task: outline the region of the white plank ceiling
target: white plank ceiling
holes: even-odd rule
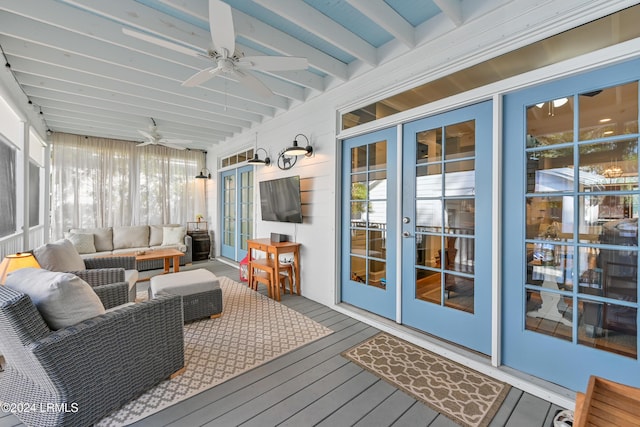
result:
[[[54,131],[143,142],[140,130],[148,131],[154,120],[161,137],[191,140],[189,147],[207,149],[231,136],[240,133],[368,70],[465,23],[465,19],[509,1],[501,0],[224,0],[231,6],[237,49],[245,55],[272,55],[304,57],[308,59],[308,69],[294,71],[253,73],[274,92],[266,98],[231,79],[218,76],[199,86],[183,87],[181,83],[195,73],[212,65],[208,59],[186,54],[190,49],[204,54],[211,45],[207,0],[3,0],[0,4],[0,44],[4,57],[22,90],[45,120],[47,128]],[[124,34],[123,29],[138,31],[189,48],[179,52]]]

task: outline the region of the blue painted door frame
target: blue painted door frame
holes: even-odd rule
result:
[[[392,128],[345,140],[342,147],[343,166],[341,296],[343,301],[377,314],[484,353],[489,354],[491,346],[491,227],[486,225],[491,223],[491,101],[409,123],[404,127],[402,147],[403,159],[398,158],[397,136],[398,128]],[[451,303],[433,304],[416,297],[416,199],[416,183],[424,177],[417,178],[417,133],[434,128],[445,130],[462,122],[473,122],[475,149],[463,158],[453,156],[440,164],[445,178],[458,182],[463,174],[470,183],[469,194],[438,199],[442,207],[440,214],[445,215],[445,203],[465,202],[473,207],[465,214],[473,216],[474,230],[471,235],[455,235],[469,244],[465,249],[471,256],[467,259],[473,264],[465,271],[449,271],[440,267],[437,278],[450,276],[475,281],[471,313],[452,308]],[[396,266],[401,255],[396,245],[399,233],[407,233],[402,242],[402,283],[396,283]],[[455,169],[472,163],[471,171],[459,173],[444,173],[449,166]],[[378,161],[381,142],[386,144],[386,157],[383,167]],[[376,275],[376,269],[370,265],[387,264],[381,281]],[[457,232],[450,227],[442,227],[440,237]],[[375,235],[384,239],[384,254],[376,243]],[[402,301],[401,312],[398,312],[397,289],[399,285]],[[397,178],[402,178],[402,186],[398,186]],[[402,163],[402,171],[397,170]],[[400,210],[402,218],[397,217]]]
[[[403,170],[402,311],[402,323],[483,353],[491,354],[491,222],[492,120],[492,103],[488,101],[405,124],[403,135]],[[449,156],[447,146],[457,147],[458,142],[455,136],[447,136],[449,127],[464,123],[466,127],[472,123],[475,130],[475,150]],[[439,143],[430,145],[428,155],[423,155],[417,144],[420,136],[429,131],[439,132]],[[439,254],[440,262],[436,264],[429,260],[431,252]],[[453,212],[464,205],[470,206],[467,213]],[[455,172],[461,165],[472,165],[470,170]],[[448,250],[442,240],[456,242]],[[422,261],[418,255],[418,248],[427,253]],[[425,288],[430,289],[427,294],[438,292],[436,296],[423,296]],[[442,153],[432,152],[435,145],[440,146]],[[440,247],[442,251],[429,250],[429,246]],[[438,207],[437,211],[431,211],[430,207]],[[448,266],[445,259],[452,259]],[[435,284],[423,285],[435,280]]]
[[[246,239],[252,237],[253,229],[253,164],[225,171],[220,173],[220,190],[221,200],[220,207],[221,255],[235,261],[240,261],[246,256],[247,252],[245,245]]]
[[[396,209],[398,198],[396,183],[397,144],[396,127],[345,140],[343,145],[342,244],[342,277],[341,296],[343,301],[390,319],[395,319],[396,309],[396,249],[395,238],[397,231]]]
[[[527,256],[525,242],[526,221],[525,196],[527,189],[527,132],[526,128],[527,108],[551,99],[572,98],[575,110],[579,110],[580,94],[594,94],[600,90],[636,80],[640,77],[640,61],[636,60],[622,64],[563,79],[510,94],[504,97],[504,147],[503,190],[504,194],[503,225],[503,315],[502,360],[505,365],[574,390],[585,390],[589,375],[599,375],[619,382],[640,386],[640,366],[637,359],[579,344],[577,340],[583,320],[579,315],[579,286],[573,286],[573,290],[559,291],[566,300],[572,302],[573,314],[562,322],[572,328],[572,335],[563,339],[526,329],[527,309]],[[582,243],[577,239],[572,243],[567,243],[576,253]],[[575,117],[573,129],[578,129],[579,123]],[[637,139],[638,134],[626,136]]]

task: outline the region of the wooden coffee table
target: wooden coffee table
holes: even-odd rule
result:
[[[163,274],[170,273],[170,261],[173,257],[173,272],[179,272],[179,258],[185,254],[177,249],[152,249],[154,250],[149,250],[142,254],[133,253],[129,254],[116,254],[122,256],[135,256],[136,262],[149,260],[153,260],[164,259],[164,269]]]
[[[163,259],[164,263],[164,270],[162,274],[166,274],[170,272],[170,260],[173,259],[173,272],[180,272],[179,263],[180,257],[184,255],[184,253],[175,249],[167,248],[169,249],[160,249],[146,250],[144,254],[141,254],[137,252],[121,252],[114,254],[98,256],[102,258],[107,257],[135,257],[135,262],[142,261]],[[137,279],[137,282],[147,281],[151,278],[149,277]]]

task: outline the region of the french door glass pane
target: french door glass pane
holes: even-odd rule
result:
[[[526,284],[527,306],[526,329],[605,351],[637,358],[638,209],[640,202],[638,192],[638,83],[631,83],[554,100],[527,107],[527,148],[524,160],[527,166],[525,207],[526,211]],[[573,108],[577,99],[578,109]]]
[[[445,296],[444,305],[448,307],[467,312],[472,313],[474,312],[474,278],[447,273],[445,273]]]
[[[590,140],[626,134],[633,134],[638,133],[638,82],[632,82],[627,84],[579,94],[579,130],[580,140]]]
[[[235,192],[235,176],[231,175],[224,177],[224,187],[223,204],[224,202],[223,210],[224,216],[223,220],[224,228],[223,232],[224,234],[224,245],[232,247],[235,247],[235,227],[236,215]]]
[[[474,306],[475,214],[475,120],[470,120],[416,133],[416,164],[415,237],[416,243],[416,299],[459,310],[473,313]]]
[[[417,299],[439,305],[441,305],[443,296],[441,285],[441,272],[427,269],[418,269],[416,271],[416,299]]]
[[[445,127],[445,134],[446,138],[445,149],[445,160],[451,160],[470,157],[475,157],[475,120],[463,122],[450,125]]]
[[[416,169],[416,197],[420,198],[427,197],[438,197],[442,195],[442,164],[432,164],[434,165],[418,166]]]
[[[578,299],[580,310],[580,317],[585,319],[585,327],[578,330],[578,343],[584,346],[596,348],[636,359],[637,359],[637,334],[634,327],[637,317],[637,308],[608,303],[596,302],[585,299]],[[608,327],[615,326],[615,332],[601,327],[598,320],[604,318],[616,319],[615,324]]]
[[[352,148],[350,205],[351,209],[350,236],[350,276],[353,281],[384,289],[386,285],[386,236],[387,214],[387,144],[385,140]]]
[[[540,150],[531,152],[529,154],[527,165],[527,188],[528,192],[543,193],[550,192],[573,191],[573,180],[568,178],[572,178],[574,169],[573,154],[573,147],[563,147],[565,148]]]
[[[416,133],[416,164],[438,162],[442,160],[442,128],[436,128]]]
[[[638,186],[638,139],[604,142],[581,145],[579,149],[580,162],[579,179],[581,190],[590,192],[632,190]],[[619,153],[614,160],[612,153]]]
[[[574,141],[573,122],[574,124],[574,102],[573,97],[563,97],[555,99],[543,101],[527,107],[527,125],[526,138],[527,148],[550,146]]]

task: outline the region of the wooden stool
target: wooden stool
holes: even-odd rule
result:
[[[280,287],[282,287],[282,291],[286,293],[286,284],[285,279],[288,278],[290,286],[290,293],[293,293],[293,288],[294,284],[293,277],[293,269],[291,264],[281,264],[278,266],[281,271],[280,276],[276,282],[274,260],[264,258],[252,260],[249,267],[251,268],[253,273],[252,275],[253,279],[250,285],[252,289],[257,290],[258,283],[262,283],[267,286],[268,296],[276,300],[280,301]],[[260,270],[257,272],[254,270]]]

